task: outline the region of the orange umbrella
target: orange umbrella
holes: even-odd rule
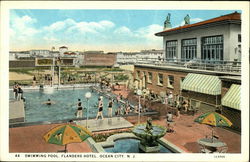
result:
[[[52,144],[63,145],[65,145],[65,150],[67,153],[67,144],[74,143],[78,143],[83,141],[87,139],[87,138],[91,136],[91,132],[89,131],[85,128],[78,125],[65,124],[53,128],[43,136],[45,141]]]

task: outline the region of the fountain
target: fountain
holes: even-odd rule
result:
[[[158,125],[153,125],[152,123],[152,119],[150,118],[148,118],[147,123],[141,124],[135,126],[132,131],[136,136],[140,138],[140,140],[139,147],[140,151],[147,153],[153,153],[158,152],[160,151],[160,147],[157,141],[157,139],[161,138],[162,137],[166,134],[166,128],[163,127]]]

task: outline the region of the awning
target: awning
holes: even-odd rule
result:
[[[239,110],[240,110],[240,97],[241,85],[233,84],[232,84],[230,88],[223,98],[222,99],[222,105],[232,108]]]
[[[197,92],[212,95],[221,95],[221,81],[218,76],[216,76],[197,74],[189,73],[185,78],[181,85],[181,89]]]

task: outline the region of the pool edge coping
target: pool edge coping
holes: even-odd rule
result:
[[[115,134],[108,137],[106,141],[102,142],[100,142],[96,143],[92,138],[88,140],[88,141],[91,146],[92,150],[96,151],[98,153],[106,153],[106,150],[105,152],[104,147],[111,147],[115,145],[115,141],[118,140],[127,138],[138,139],[140,138],[136,137],[133,133],[118,133],[120,134]],[[167,140],[163,138],[161,138],[157,140],[159,143],[168,149],[169,149],[175,153],[186,153],[186,152],[172,143]]]

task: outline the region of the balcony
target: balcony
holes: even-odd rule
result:
[[[159,66],[168,66],[191,69],[203,70],[214,71],[225,72],[229,72],[240,73],[241,71],[241,62],[235,61],[226,61],[208,60],[203,60],[199,59],[191,60],[173,59],[160,59],[162,60],[156,59],[137,59],[135,64],[147,64]]]

